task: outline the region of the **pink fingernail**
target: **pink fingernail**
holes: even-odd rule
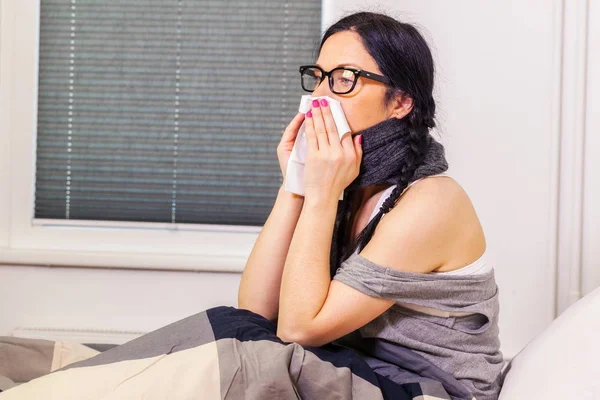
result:
[[[317,107],[319,107],[319,101],[315,99],[314,101],[313,99],[312,106],[316,108]]]
[[[306,114],[306,116],[307,118],[311,118],[312,116],[312,112],[309,110]]]
[[[325,99],[321,99],[321,105],[324,107],[326,107],[328,104],[327,100]]]
[[[359,144],[362,144],[362,135],[360,135],[359,138],[358,142],[359,140]]]

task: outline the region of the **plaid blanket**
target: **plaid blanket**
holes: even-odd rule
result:
[[[261,316],[250,311],[229,307],[215,307],[173,323],[128,342],[53,371],[0,393],[0,400],[55,399],[65,400],[96,399],[367,399],[472,399],[450,375],[435,375],[436,367],[409,351],[394,354],[388,360],[371,358],[388,368],[394,367],[393,380],[387,378],[371,367],[364,356],[355,350],[332,343],[321,347],[304,347],[296,343],[283,342],[276,335],[276,325]],[[16,360],[14,349],[0,340],[0,374],[11,379],[11,371],[23,369],[23,360]]]

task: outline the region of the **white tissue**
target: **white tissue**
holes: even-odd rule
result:
[[[303,122],[298,132],[288,163],[286,173],[286,183],[285,190],[300,195],[305,195],[304,184],[304,170],[307,151],[307,145],[305,131],[305,124]],[[332,114],[340,139],[346,133],[350,131],[350,129],[342,109],[341,105],[338,101],[327,96],[313,97],[310,95],[304,95],[301,99],[299,108],[299,112],[305,113],[311,109],[310,103],[315,99],[320,99],[324,98],[328,101]],[[339,200],[343,200],[343,191],[340,196]]]

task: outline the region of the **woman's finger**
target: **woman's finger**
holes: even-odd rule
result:
[[[294,140],[305,118],[305,114],[299,111],[297,114],[288,125],[284,131],[281,140],[282,143],[289,142]]]
[[[356,135],[359,137],[353,138],[350,135],[350,139],[352,140],[352,145],[353,145],[356,152],[357,162],[357,169],[360,170],[360,165],[362,162],[363,153],[362,140],[363,140],[362,135]]]
[[[341,148],[340,139],[339,135],[331,109],[326,99],[320,99],[320,108],[328,138],[328,141],[331,146],[335,148]]]
[[[352,136],[352,132],[350,131],[349,131],[342,136],[340,140],[340,144],[343,149],[344,152],[346,152],[351,155],[356,154],[355,146],[354,145],[354,141],[356,138]]]
[[[305,133],[308,151],[313,153],[319,150],[319,147],[316,135],[314,130],[313,117],[311,110],[306,113],[305,126]]]
[[[329,141],[326,129],[321,110],[319,101],[315,99],[312,102],[312,115],[314,131],[317,139],[319,149],[323,149],[323,147],[328,145]]]

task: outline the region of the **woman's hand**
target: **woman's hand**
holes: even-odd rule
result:
[[[311,110],[306,114],[305,125],[307,144],[307,154],[304,173],[305,199],[315,198],[320,199],[338,199],[345,188],[356,179],[359,173],[363,154],[360,135],[353,139],[350,132],[345,133],[340,141],[338,132],[329,106],[326,99],[313,100]]]
[[[277,154],[283,178],[284,182],[285,181],[287,166],[298,132],[305,118],[305,114],[300,112],[297,114],[286,128],[283,134],[280,142],[277,148]]]

